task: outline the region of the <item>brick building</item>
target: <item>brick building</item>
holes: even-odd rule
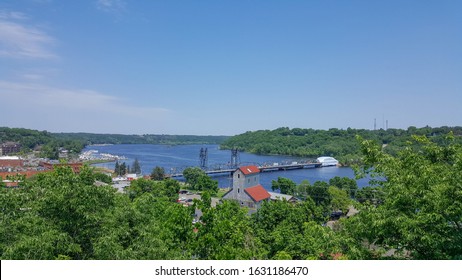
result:
[[[24,163],[23,160],[16,156],[0,156],[0,169],[10,168],[14,168],[23,167]]]
[[[15,142],[5,142],[0,145],[0,156],[4,156],[14,154],[19,153],[21,149],[21,145],[19,143]]]
[[[40,162],[39,166],[40,166],[46,169],[47,170],[53,170],[58,167],[66,166],[67,167],[71,167],[74,173],[80,173],[81,168],[83,167],[83,163],[56,163],[44,162]]]

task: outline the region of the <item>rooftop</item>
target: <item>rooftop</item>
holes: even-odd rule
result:
[[[21,159],[17,156],[0,156],[0,160],[19,160]]]
[[[260,169],[256,166],[254,165],[250,165],[252,166],[245,166],[239,167],[239,171],[240,169],[242,173],[243,172],[246,175],[260,173]]]
[[[268,192],[270,195],[272,200],[281,200],[286,199],[284,200],[288,201],[294,198],[293,196],[279,193],[272,192]]]
[[[256,202],[257,202],[270,198],[271,196],[263,187],[262,185],[255,185],[257,186],[250,187],[245,189],[244,191]]]

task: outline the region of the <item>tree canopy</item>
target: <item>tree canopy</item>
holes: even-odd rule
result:
[[[442,143],[446,134],[453,131],[455,135],[462,135],[462,127],[446,127],[432,128],[427,126],[422,128],[410,127],[406,130],[400,129],[380,129],[376,130],[356,129],[349,128],[345,129],[340,129],[332,128],[328,130],[321,130],[283,127],[273,130],[267,130],[249,131],[242,134],[231,137],[221,144],[221,149],[229,149],[236,148],[247,152],[267,155],[272,154],[287,155],[310,158],[316,158],[320,156],[332,156],[337,158],[341,164],[352,165],[360,162],[361,158],[360,144],[356,140],[356,136],[359,135],[363,138],[373,140],[382,146],[387,153],[394,155],[405,146],[406,142],[412,139],[412,135],[426,136],[433,142],[438,143]],[[462,139],[458,138],[457,141],[462,144]]]
[[[207,191],[215,195],[218,191],[218,182],[209,177],[203,170],[197,167],[190,167],[183,170],[183,175],[185,179],[191,190],[203,191]]]
[[[373,141],[360,139],[361,148],[365,155],[365,165],[361,171],[370,175],[386,179],[375,181],[383,190],[383,201],[380,205],[367,207],[350,221],[351,231],[365,239],[371,244],[385,248],[397,250],[404,257],[420,259],[460,259],[462,255],[462,148],[455,140],[452,134],[446,137],[446,144],[442,145],[432,142],[424,136],[415,136],[405,149],[398,153],[396,157],[386,154]]]
[[[29,179],[22,179],[17,188],[0,187],[0,259],[141,259],[388,259],[462,259],[462,148],[455,136],[450,134],[441,142],[432,141],[426,136],[416,136],[396,155],[389,154],[375,141],[358,138],[359,146],[364,155],[364,164],[356,173],[372,177],[370,187],[355,191],[354,202],[351,195],[356,186],[348,180],[334,178],[328,182],[304,182],[296,186],[287,179],[275,181],[280,190],[283,184],[301,200],[295,203],[284,201],[266,201],[254,212],[250,213],[234,201],[223,201],[212,208],[211,199],[215,186],[201,170],[189,170],[185,175],[189,183],[202,190],[202,198],[188,208],[177,202],[180,183],[171,179],[158,180],[136,179],[122,194],[111,186],[100,186],[94,182],[103,178],[87,165],[77,175],[71,168],[63,166]],[[330,212],[339,210],[344,212],[352,204],[360,211],[355,215],[335,221],[330,220]]]

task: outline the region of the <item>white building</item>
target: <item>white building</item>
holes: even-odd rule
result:
[[[339,162],[335,158],[331,157],[319,157],[318,156],[317,161],[320,162],[322,167],[331,166],[337,166]]]
[[[283,201],[284,200],[294,203],[299,201],[298,200],[296,197],[289,195],[273,192],[267,192],[271,195],[270,199],[273,201],[279,200]]]

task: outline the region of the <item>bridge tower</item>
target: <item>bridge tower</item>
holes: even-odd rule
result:
[[[205,170],[206,168],[207,170],[208,162],[208,152],[207,148],[201,148],[200,153],[200,168]]]
[[[237,168],[239,164],[239,155],[238,150],[237,148],[233,148],[232,150],[231,148],[231,156],[230,167],[233,168]]]

